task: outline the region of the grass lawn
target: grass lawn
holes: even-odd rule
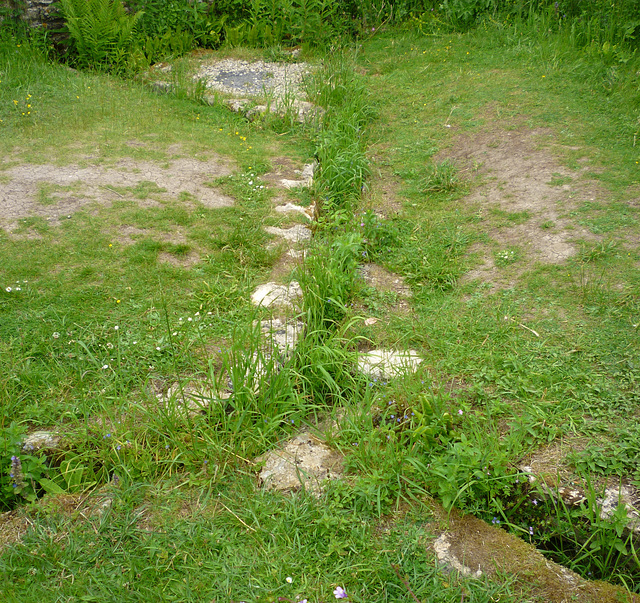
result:
[[[327,110],[322,125],[297,125],[275,117],[249,122],[221,105],[198,104],[189,93],[159,94],[139,84],[48,63],[26,45],[7,43],[0,50],[0,370],[2,489],[0,588],[4,601],[333,601],[344,587],[350,601],[562,601],[572,590],[550,585],[516,555],[476,581],[438,570],[432,543],[445,530],[466,524],[452,507],[509,530],[584,576],[623,585],[619,592],[591,583],[581,591],[584,600],[614,601],[638,589],[638,559],[619,510],[608,524],[589,510],[606,485],[637,488],[640,316],[638,66],[577,52],[562,37],[494,22],[463,33],[424,35],[407,29],[381,30],[354,49],[324,57],[324,69],[308,88]],[[337,423],[318,435],[344,457],[345,477],[328,485],[323,495],[274,493],[257,485],[257,456],[325,418]],[[275,313],[304,321],[306,333],[291,358],[267,362],[261,355],[255,324],[270,313],[252,306],[249,296],[258,284],[295,279],[304,288],[300,307]],[[289,227],[302,220],[273,211],[284,200],[317,207],[317,221],[303,260],[295,260],[265,226]],[[394,380],[359,374],[356,356],[375,348],[414,350],[423,359],[417,372]],[[315,157],[321,162],[312,190],[284,191],[273,184],[281,166],[301,167]],[[59,431],[65,445],[48,461],[20,447],[25,433],[41,429]],[[575,508],[543,493],[539,485],[582,489],[589,503]],[[204,413],[189,413],[184,391],[203,387]],[[13,456],[20,454],[24,477],[17,489]],[[234,387],[228,400],[214,390],[229,379]]]

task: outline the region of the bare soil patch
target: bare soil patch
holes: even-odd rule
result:
[[[20,541],[25,534],[32,523],[24,514],[21,510],[8,511],[0,514],[0,551],[4,548]]]
[[[387,270],[383,267],[377,264],[363,264],[360,269],[363,276],[368,285],[382,291],[394,292],[403,297],[410,297],[411,293],[411,289],[405,284],[403,277]]]
[[[485,183],[467,197],[464,202],[477,206],[479,213],[487,223],[487,234],[499,249],[519,248],[530,260],[550,264],[560,264],[577,253],[576,241],[596,238],[593,234],[573,221],[568,214],[582,201],[592,201],[604,196],[597,183],[584,178],[586,167],[574,172],[561,165],[546,147],[553,143],[552,134],[548,131],[519,129],[510,131],[500,130],[458,137],[453,149],[441,154],[435,160],[452,159],[465,174],[481,176]],[[483,244],[472,249],[482,255],[483,265],[467,274],[466,280],[479,279],[494,283],[501,279],[490,252],[489,246]]]
[[[271,171],[261,177],[262,180],[277,186],[282,178],[293,179],[300,173],[303,167],[303,163],[293,161],[290,157],[280,156],[271,159],[270,162],[272,166]]]
[[[24,164],[11,167],[4,171],[5,178],[0,183],[0,227],[10,231],[16,227],[18,220],[32,216],[39,216],[54,224],[89,204],[109,205],[119,199],[133,200],[144,206],[151,206],[163,201],[179,198],[185,203],[200,203],[209,209],[233,205],[233,199],[223,194],[208,182],[231,173],[232,167],[229,162],[217,156],[204,160],[183,158],[172,161],[166,166],[151,162],[123,160],[114,167],[69,165],[62,167],[49,164],[40,165]]]
[[[188,268],[196,264],[200,261],[200,255],[195,252],[190,252],[187,254],[182,256],[178,256],[170,253],[162,252],[158,256],[158,261],[162,263],[167,263],[176,267]]]
[[[383,148],[374,149],[370,181],[368,185],[367,199],[376,212],[385,218],[391,217],[399,213],[402,208],[402,203],[400,202],[398,192],[401,187],[400,180],[384,162]]]
[[[400,275],[390,272],[383,267],[377,264],[370,263],[361,265],[359,270],[367,285],[381,292],[395,293],[397,296],[397,301],[393,308],[394,312],[402,313],[410,311],[409,301],[411,297],[411,290]]]
[[[171,231],[167,232],[161,232],[154,229],[144,229],[128,225],[118,226],[118,232],[114,235],[114,239],[120,243],[126,245],[130,245],[135,244],[138,239],[146,237],[152,237],[156,240],[177,245],[188,243],[184,227],[178,227]]]

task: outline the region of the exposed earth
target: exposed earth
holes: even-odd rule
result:
[[[531,261],[558,265],[577,253],[580,241],[593,240],[595,236],[568,216],[583,201],[594,201],[600,193],[597,183],[589,180],[586,166],[573,171],[560,164],[553,155],[554,141],[552,132],[521,127],[514,130],[497,129],[484,133],[460,136],[454,143],[453,148],[442,153],[444,157],[451,158],[468,177],[480,177],[482,185],[465,199],[465,203],[475,207],[481,216],[492,215],[504,219],[503,223],[487,232],[491,241],[490,245],[477,245],[474,250],[481,256],[482,264],[465,275],[465,280],[479,279],[495,284],[500,280],[491,249],[511,250],[517,247]]]

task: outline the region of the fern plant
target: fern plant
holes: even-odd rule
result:
[[[78,57],[78,62],[80,66],[119,72],[123,70],[132,47],[138,22],[143,13],[140,11],[132,15],[128,14],[120,0],[61,0],[61,9]]]

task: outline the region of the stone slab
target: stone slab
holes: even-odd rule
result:
[[[416,372],[419,366],[422,362],[422,358],[415,351],[411,350],[402,351],[378,349],[361,355],[358,359],[358,367],[361,372],[375,378],[390,379],[407,374]]]
[[[330,448],[311,433],[304,432],[285,443],[280,449],[269,452],[255,460],[265,464],[259,475],[259,481],[267,489],[285,492],[297,491],[302,489],[316,496],[322,492],[323,484],[328,480],[338,479],[342,475],[343,467],[343,457],[336,451]]]

